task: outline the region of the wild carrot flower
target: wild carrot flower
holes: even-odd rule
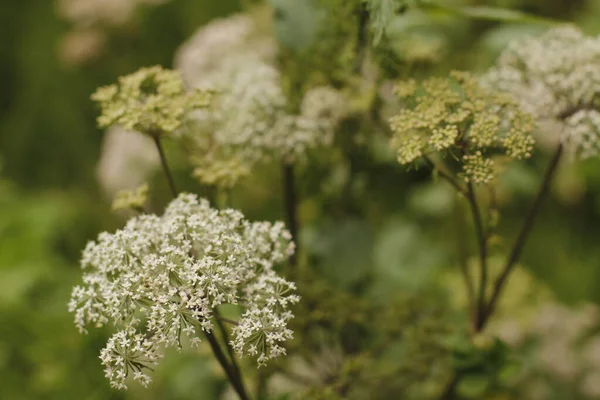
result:
[[[538,37],[528,37],[511,43],[499,58],[496,64],[483,78],[483,83],[493,88],[513,94],[524,109],[532,114],[540,121],[558,121],[560,125],[560,138],[571,152],[583,158],[594,156],[600,152],[600,37],[585,36],[577,27],[565,25],[550,30]]]
[[[131,219],[124,228],[113,233],[101,233],[97,240],[89,243],[82,255],[83,284],[73,289],[69,310],[74,313],[76,326],[84,333],[89,325],[99,327],[110,323],[118,328],[100,354],[107,376],[115,388],[126,388],[126,378],[130,376],[145,385],[151,381],[146,371],[162,357],[161,349],[165,347],[182,347],[184,343],[199,344],[202,331],[212,331],[215,307],[225,304],[235,304],[244,309],[233,331],[232,345],[241,356],[256,356],[259,365],[286,352],[281,343],[293,336],[286,324],[293,317],[289,307],[298,301],[294,284],[278,276],[273,267],[293,254],[293,243],[282,223],[248,222],[239,211],[231,210],[217,210],[210,207],[207,201],[190,194],[182,194],[168,205],[164,215],[144,215]]]

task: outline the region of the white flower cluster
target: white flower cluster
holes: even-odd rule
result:
[[[155,144],[151,138],[134,131],[128,131],[117,125],[108,129],[104,135],[101,154],[96,171],[99,182],[107,195],[110,199],[118,192],[122,190],[133,189],[145,182],[152,173],[160,164],[159,158]]]
[[[101,326],[111,322],[120,328],[101,352],[101,359],[113,387],[126,388],[126,379],[129,375],[145,385],[151,380],[144,371],[161,358],[160,347],[182,347],[182,339],[197,345],[201,331],[211,331],[215,307],[225,304],[237,304],[245,310],[233,331],[232,344],[240,355],[258,356],[259,365],[286,352],[281,343],[293,336],[286,324],[293,316],[289,310],[290,305],[298,302],[294,284],[278,276],[272,267],[293,254],[293,243],[282,223],[248,222],[239,211],[231,210],[214,210],[207,201],[190,194],[183,194],[170,203],[163,216],[144,215],[131,219],[124,228],[113,233],[101,233],[96,242],[90,242],[82,254],[83,285],[74,288],[68,309],[75,314],[75,323],[83,333],[87,325]]]
[[[303,156],[309,149],[329,145],[332,141],[336,125],[346,112],[346,103],[341,93],[329,86],[317,87],[307,92],[302,99],[299,112],[295,114],[289,112],[290,105],[283,91],[280,73],[271,64],[275,49],[273,41],[258,34],[253,20],[247,16],[239,15],[208,24],[182,46],[176,58],[175,64],[181,71],[184,80],[190,87],[215,90],[218,94],[211,109],[196,112],[195,124],[188,134],[192,144],[192,161],[195,166],[195,175],[204,183],[231,186],[241,177],[249,173],[253,165],[260,161],[276,159],[292,162]]]
[[[538,37],[528,37],[514,42],[502,53],[496,65],[483,78],[484,83],[512,94],[519,100],[523,108],[538,118],[541,122],[554,120],[563,123],[561,135],[561,139],[572,152],[583,158],[593,156],[600,152],[600,37],[585,36],[578,28],[571,26],[562,26],[552,29]]]

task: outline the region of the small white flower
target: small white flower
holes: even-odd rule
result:
[[[541,122],[556,120],[562,122],[562,140],[571,152],[585,158],[596,155],[600,152],[600,120],[599,116],[600,82],[600,37],[587,37],[576,27],[567,25],[554,28],[539,37],[528,37],[511,43],[501,55],[496,64],[483,78],[484,83],[502,91],[510,93],[519,101],[524,110],[532,114]]]
[[[248,222],[239,211],[231,210],[217,210],[210,207],[207,201],[190,194],[183,194],[170,203],[163,216],[144,215],[131,219],[124,228],[113,233],[101,233],[96,241],[87,245],[82,255],[83,285],[73,288],[68,310],[75,313],[75,324],[84,333],[86,325],[102,326],[110,322],[121,329],[108,342],[100,355],[106,374],[115,388],[126,388],[125,380],[130,375],[145,386],[151,381],[145,371],[161,357],[159,347],[182,347],[184,339],[197,346],[202,331],[211,331],[214,308],[223,304],[237,304],[246,309],[233,332],[234,347],[242,355],[259,355],[259,365],[286,352],[280,344],[293,336],[286,323],[292,316],[288,309],[300,299],[294,293],[296,286],[275,274],[273,266],[285,260],[294,252],[290,234],[284,228],[282,223]]]
[[[303,157],[310,149],[331,145],[337,124],[346,112],[347,104],[341,93],[332,87],[326,86],[313,88],[305,93],[297,113],[289,112],[290,105],[283,90],[280,73],[273,65],[274,43],[257,32],[254,22],[247,16],[238,15],[227,19],[219,20],[200,29],[178,52],[175,63],[187,85],[194,88],[215,90],[218,94],[211,109],[197,111],[187,135],[192,144],[190,158],[195,167],[195,176],[204,183],[231,186],[251,171],[256,163],[273,160],[291,162]]]

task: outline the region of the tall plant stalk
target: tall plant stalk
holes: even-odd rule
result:
[[[535,223],[536,218],[540,211],[544,201],[548,195],[551,184],[563,153],[563,147],[561,143],[557,148],[545,172],[542,182],[525,218],[506,263],[502,271],[494,284],[490,298],[488,302],[483,301],[483,306],[475,321],[474,333],[479,333],[483,331],[494,312],[503,289],[506,285],[509,276],[518,262],[523,249]],[[445,387],[441,393],[440,400],[453,400],[456,396],[456,390],[462,378],[459,374],[455,374]],[[481,283],[486,280],[482,278]],[[482,300],[481,296],[478,300]]]
[[[214,309],[214,318],[223,338],[223,341],[229,355],[230,361],[227,360],[227,357],[223,351],[218,341],[212,332],[204,331],[205,336],[210,345],[212,352],[226,374],[231,384],[241,400],[251,400],[244,385],[243,379],[232,348],[229,342],[226,330],[222,323],[222,319],[217,309]],[[162,143],[159,135],[152,135],[158,151],[162,168],[168,182],[173,198],[178,197],[178,191],[162,145]]]
[[[298,229],[298,218],[297,214],[298,202],[296,190],[295,173],[293,164],[284,163],[282,165],[282,182],[284,205],[287,223],[287,226],[291,234],[296,247],[294,253],[290,258],[290,263],[292,266],[296,266],[298,261],[299,248]]]

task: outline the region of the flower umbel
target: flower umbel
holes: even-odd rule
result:
[[[512,42],[499,58],[495,66],[484,76],[483,81],[488,86],[513,94],[519,101],[522,107],[542,122],[549,121],[559,121],[561,125],[560,139],[574,153],[583,158],[594,156],[600,152],[600,37],[587,37],[577,27],[565,25],[550,30],[538,37],[528,37]]]
[[[128,130],[134,130],[151,135],[166,134],[172,133],[181,126],[187,113],[195,109],[202,108],[208,106],[211,96],[210,91],[186,91],[178,71],[166,70],[159,66],[143,68],[132,74],[119,78],[119,83],[99,88],[91,97],[101,106],[101,114],[98,118],[98,127],[105,128],[118,124]]]
[[[114,387],[125,388],[125,380],[128,375],[146,385],[151,379],[143,372],[161,358],[160,347],[182,347],[185,340],[193,345],[199,343],[201,331],[210,331],[215,308],[223,304],[237,304],[244,310],[233,332],[232,343],[240,355],[257,356],[259,365],[284,353],[281,343],[292,337],[292,332],[287,327],[287,321],[293,317],[288,308],[300,299],[294,293],[295,285],[278,276],[272,267],[293,254],[293,243],[282,223],[248,222],[239,211],[212,209],[206,200],[199,200],[195,195],[183,194],[170,203],[163,216],[144,215],[131,219],[124,228],[113,233],[101,233],[96,241],[88,244],[82,255],[83,285],[74,288],[68,309],[75,314],[75,323],[82,333],[87,325],[101,326],[110,322],[121,329],[109,341],[100,354],[107,376]]]
[[[514,159],[528,158],[533,147],[534,140],[530,135],[534,127],[533,119],[530,115],[520,110],[518,104],[508,95],[491,91],[479,85],[477,79],[465,72],[453,71],[448,78],[430,78],[419,85],[412,80],[397,83],[396,94],[406,107],[389,120],[393,132],[392,145],[397,151],[398,161],[402,164],[408,164],[423,156],[438,152],[454,155],[456,159],[464,161],[463,174],[466,181],[476,183],[489,183],[494,177],[493,162],[491,158],[494,154],[501,152]]]
[[[309,89],[305,92],[297,110],[293,110],[283,88],[281,74],[273,65],[274,43],[260,34],[254,21],[248,16],[239,15],[214,22],[200,29],[180,50],[176,58],[176,65],[183,73],[184,82],[191,87],[212,89],[218,93],[211,107],[193,114],[191,128],[186,133],[195,177],[203,183],[225,187],[232,186],[249,173],[257,163],[275,160],[291,163],[300,159],[310,150],[331,144],[338,123],[347,111],[346,100],[341,92],[329,86],[318,86]]]

